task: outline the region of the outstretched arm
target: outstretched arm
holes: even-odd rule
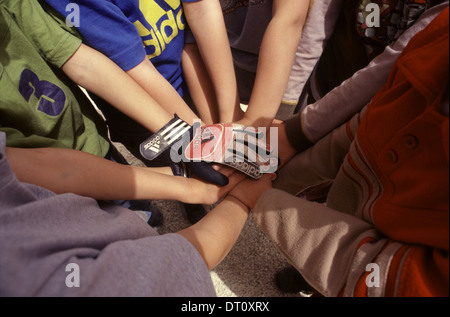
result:
[[[135,120],[153,132],[157,131],[173,118],[171,114],[165,110],[143,89],[128,75],[118,66],[103,54],[83,44],[82,44],[72,57],[63,65],[62,69],[75,83],[101,97],[126,115]]]
[[[65,11],[68,4],[75,4],[79,7],[79,11],[83,22],[77,28],[83,39],[83,43],[108,57],[132,78],[167,112],[172,115],[176,113],[187,122],[192,123],[197,117],[172,86],[156,69],[148,58],[142,43],[142,39],[136,27],[128,18],[119,6],[111,2],[105,1],[75,0],[44,0],[63,16],[68,18],[69,12]],[[105,26],[100,33],[93,25]],[[139,106],[143,105],[142,101]]]
[[[183,230],[178,233],[188,240],[197,250],[201,254],[209,269],[212,270],[223,261],[237,241],[246,222],[250,211],[246,206],[234,197],[228,196],[223,201],[196,224]]]
[[[241,118],[242,114],[239,105],[237,86],[230,47],[221,8],[219,1],[200,0],[200,1],[183,3],[183,8],[188,22],[197,43],[186,45],[183,55],[183,67],[192,97],[203,119],[210,124],[222,122],[229,123]]]
[[[309,0],[273,0],[273,16],[264,36],[259,57],[256,79],[253,90],[248,109],[241,123],[248,126],[261,127],[269,127],[275,117],[279,107],[288,82],[296,52],[306,18],[310,2]]]
[[[192,125],[194,121],[199,119],[198,117],[169,82],[161,75],[148,58],[145,58],[140,64],[126,72],[127,74],[147,92],[163,109],[172,115],[176,114],[186,122]]]
[[[259,182],[249,178],[239,182],[239,184],[233,188],[229,195],[206,216],[196,224],[186,229],[178,232],[194,245],[202,256],[210,270],[219,265],[232,249],[240,235],[248,218],[251,209],[255,204],[261,194],[271,188],[271,181],[269,175],[265,175]]]
[[[223,168],[219,170],[230,179],[229,185],[224,187],[215,186],[194,178],[174,177],[169,169],[156,169],[119,164],[85,152],[70,149],[52,148],[30,149],[12,148],[6,147],[6,154],[13,171],[21,182],[28,183],[43,187],[59,194],[66,193],[72,193],[101,200],[141,200],[145,199],[176,200],[188,203],[214,204],[224,196],[238,183],[245,177],[229,168]]]

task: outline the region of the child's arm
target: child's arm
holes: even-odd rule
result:
[[[214,105],[217,105],[218,113],[209,114],[201,117],[210,124],[222,122],[226,123],[236,121],[242,117],[242,113],[239,106],[239,101],[236,81],[230,47],[221,8],[219,1],[200,0],[195,2],[184,2],[183,6],[186,18],[198,45],[192,44],[186,45],[183,58],[183,67],[191,94],[194,101],[200,112],[211,112],[207,103],[211,106],[211,99],[215,99]]]
[[[310,2],[309,0],[273,0],[273,16],[264,36],[259,57],[256,79],[253,90],[248,109],[241,123],[245,125],[259,127],[269,127],[275,117],[279,107],[288,82],[296,52],[306,18]]]
[[[160,105],[168,112],[173,115],[176,114],[186,122],[192,125],[194,121],[199,119],[197,115],[190,108],[179,94],[167,80],[161,75],[148,58],[145,58],[139,65],[126,72],[136,82]]]
[[[64,17],[69,18],[66,8],[69,4],[75,4],[78,6],[82,21],[77,29],[82,36],[84,44],[100,52],[109,58],[130,76],[165,110],[172,115],[176,113],[187,122],[192,124],[194,119],[199,119],[168,81],[158,72],[148,58],[142,43],[142,39],[136,27],[129,20],[117,5],[108,1],[74,0],[44,0]],[[99,28],[94,26],[105,25],[105,30],[99,31]]]
[[[83,44],[82,44],[72,57],[63,65],[62,69],[75,83],[101,97],[115,107],[153,132],[157,131],[173,118],[171,114],[165,110],[143,89],[128,75],[112,61],[104,55],[97,51]]]
[[[177,233],[188,240],[197,250],[201,255],[210,270],[213,270],[216,266],[222,262],[235,244],[241,233],[248,218],[250,210],[236,198],[228,196],[217,206],[198,222],[194,225]]]
[[[238,183],[244,178],[243,174],[237,172],[229,168],[223,168],[219,171],[229,177],[230,182],[228,186],[222,187],[212,185],[194,178],[173,177],[170,170],[146,168],[119,164],[85,152],[70,149],[52,148],[32,149],[10,148],[6,147],[7,158],[13,171],[21,182],[37,185],[59,194],[66,193],[72,193],[101,200],[141,200],[145,199],[174,200],[197,204],[214,204],[224,196]]]
[[[251,208],[255,206],[258,199],[264,192],[272,188],[271,181],[269,175],[265,175],[263,178],[257,181],[249,178],[240,182],[230,193],[225,199],[196,224],[186,229],[178,232],[194,245],[202,256],[210,270],[214,269],[226,256],[235,244],[241,233],[247,220]]]

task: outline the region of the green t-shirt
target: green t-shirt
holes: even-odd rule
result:
[[[71,81],[59,68],[74,54],[81,44],[81,40],[64,23],[56,21],[54,16],[47,14],[37,0],[0,0],[0,130],[7,134],[7,146],[27,148],[48,147],[68,148],[84,151],[104,158],[109,149],[106,125],[89,100],[76,84]]]

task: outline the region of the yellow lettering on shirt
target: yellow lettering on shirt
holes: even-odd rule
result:
[[[178,34],[178,26],[177,26],[175,18],[172,11],[169,11],[168,13],[167,11],[168,19],[162,22],[161,27],[160,29],[165,42],[167,44],[171,42],[173,38],[175,38]]]
[[[134,24],[139,33],[141,37],[146,37],[150,35],[150,31],[139,21],[135,21]]]
[[[150,59],[158,56],[162,54],[168,44],[178,35],[180,30],[184,30],[186,26],[182,21],[183,13],[180,0],[163,0],[174,10],[178,8],[180,9],[175,18],[173,10],[166,11],[158,5],[155,1],[147,0],[140,0],[140,9],[146,20],[144,23],[140,21],[135,21],[134,24],[140,35],[143,40],[143,44],[148,52],[153,52],[147,55]],[[151,29],[145,26],[147,23],[150,25]]]
[[[176,22],[180,30],[184,30],[185,29],[185,25],[182,21],[181,19],[183,15],[183,10],[180,10],[177,15]]]
[[[176,9],[180,6],[180,0],[165,0],[166,3],[169,4],[170,7],[175,10]]]
[[[157,29],[157,24],[158,22],[166,13],[156,2],[147,0],[140,0],[140,9],[142,13],[147,21],[152,27]]]

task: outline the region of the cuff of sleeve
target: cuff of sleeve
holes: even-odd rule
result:
[[[142,48],[142,41],[140,45],[133,46],[129,46],[128,49],[116,54],[110,53],[109,58],[117,64],[123,71],[127,72],[142,63],[147,57],[144,50]],[[104,54],[108,56],[105,52]]]
[[[62,40],[58,43],[50,53],[45,57],[46,61],[52,64],[58,68],[61,68],[76,52],[82,44],[82,40],[73,36],[67,32]]]
[[[301,113],[296,115],[285,121],[286,131],[287,137],[289,142],[293,148],[295,148],[298,152],[302,152],[310,147],[315,144],[310,141],[304,132],[302,126],[302,120]]]

